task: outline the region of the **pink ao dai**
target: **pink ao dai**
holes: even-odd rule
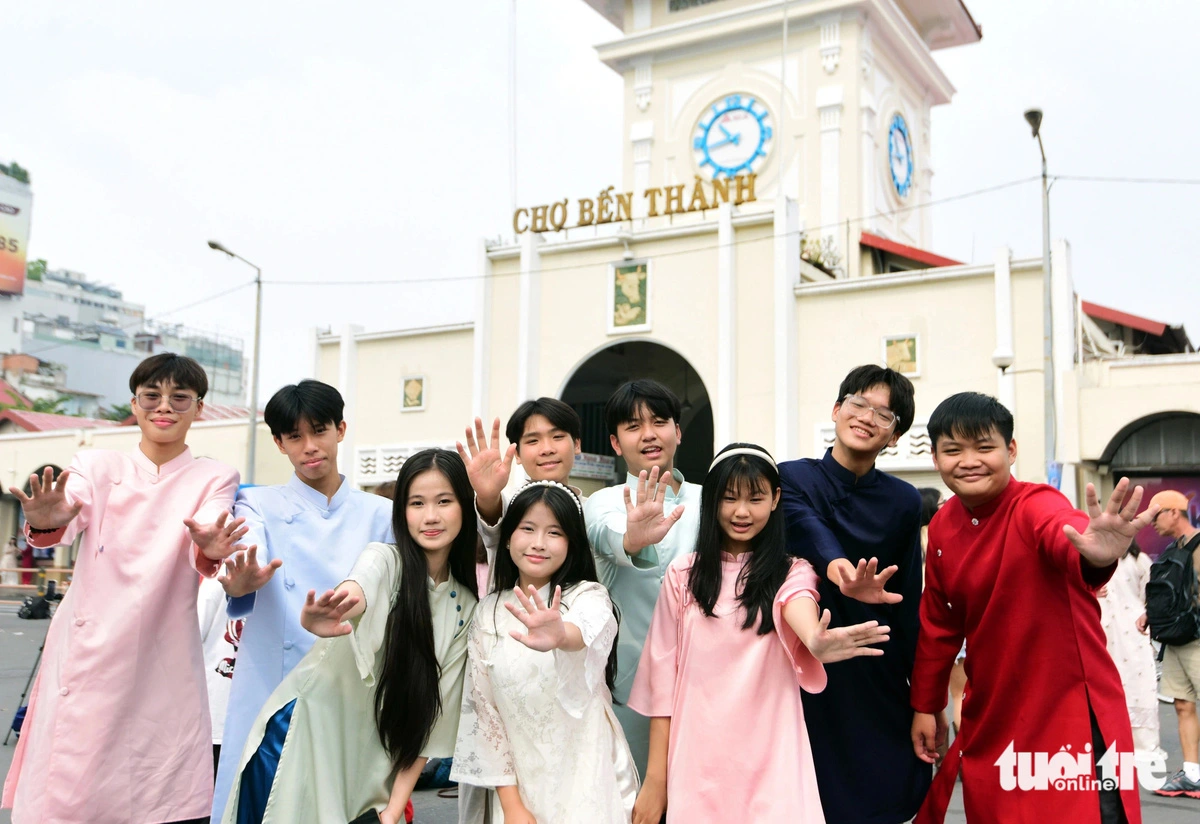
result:
[[[823,824],[824,820],[798,687],[819,693],[826,685],[825,670],[782,619],[782,606],[798,597],[817,599],[817,576],[808,562],[795,559],[773,605],[775,631],[765,635],[742,629],[745,614],[736,596],[737,580],[750,552],[736,557],[723,553],[721,592],[712,617],[705,616],[692,597],[687,583],[695,554],[678,557],[667,569],[628,703],[630,708],[649,717],[671,716],[667,778],[667,824],[701,821],[750,821],[761,824]]]

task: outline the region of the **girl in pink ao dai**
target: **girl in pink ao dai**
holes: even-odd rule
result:
[[[799,691],[820,692],[827,682],[822,662],[883,653],[867,646],[888,640],[888,629],[873,622],[831,630],[829,611],[818,611],[817,577],[809,563],[787,555],[777,467],[766,450],[751,444],[731,444],[718,454],[702,484],[700,526],[695,553],[677,558],[667,569],[629,700],[630,708],[651,718],[650,752],[644,784],[635,806],[634,824],[658,824],[665,809],[668,824],[699,821],[751,821],[757,824],[808,824],[824,822]]]
[[[606,589],[598,582],[578,497],[566,487],[554,481],[533,481],[514,496],[502,520],[494,573],[495,589],[479,604],[468,642],[468,666],[452,778],[464,784],[493,788],[491,820],[510,824],[629,824],[638,782],[628,746],[612,709],[611,693],[618,622]]]

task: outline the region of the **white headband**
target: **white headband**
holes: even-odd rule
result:
[[[531,487],[538,486],[558,488],[568,493],[575,504],[580,514],[582,515],[582,505],[577,495],[567,486],[559,482],[551,480],[539,480],[528,482],[518,490],[517,495]]]
[[[751,447],[740,447],[728,450],[717,455],[710,465],[709,471],[716,467],[718,463],[727,458],[738,455],[749,455],[761,458],[766,461],[773,467],[777,468],[776,463],[772,457],[763,450]]]

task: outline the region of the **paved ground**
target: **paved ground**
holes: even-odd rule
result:
[[[50,621],[27,621],[16,618],[14,607],[0,605],[0,730],[7,730]],[[1143,817],[1146,824],[1196,824],[1200,819],[1200,800],[1159,798],[1151,793],[1142,791]],[[414,796],[418,824],[453,824],[457,820],[455,800],[439,799],[434,791],[423,791]],[[1163,746],[1169,754],[1171,767],[1178,768],[1180,752],[1173,708],[1164,704],[1160,706]],[[947,821],[951,824],[961,824],[965,821],[960,794],[956,794]],[[10,739],[8,747],[0,747],[0,775],[5,775],[12,758],[14,739]],[[0,811],[0,824],[12,824],[8,811]]]

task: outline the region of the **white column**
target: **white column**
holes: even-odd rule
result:
[[[998,400],[1011,411],[1015,412],[1015,376],[1011,367],[1015,357],[1014,344],[1011,280],[1011,250],[1007,247],[1002,247],[995,253],[994,268],[994,301],[996,346],[992,356],[992,362],[998,367],[997,386]]]
[[[649,28],[651,24],[651,0],[632,0],[632,31],[638,31]]]
[[[487,419],[489,415],[489,363],[491,347],[490,323],[492,310],[492,296],[491,263],[487,253],[486,241],[480,240],[478,264],[479,279],[476,288],[476,299],[473,335],[473,371],[472,404],[475,415]]]
[[[323,333],[322,327],[312,327],[310,338],[310,357],[311,369],[309,376],[314,379],[320,379],[320,369],[321,351],[320,338]]]
[[[339,452],[342,456],[339,468],[353,483],[357,484],[358,464],[355,448],[357,395],[357,345],[356,336],[364,331],[362,326],[350,324],[343,327],[339,347],[339,359],[338,388],[344,398],[344,407],[343,418],[346,423],[346,434],[339,446]],[[389,376],[388,386],[395,393],[389,397],[394,398],[395,410],[400,408],[402,389],[399,375]]]
[[[857,228],[872,232],[877,231],[875,216],[877,212],[874,195],[877,186],[876,175],[876,159],[877,155],[876,132],[877,111],[874,96],[864,88],[860,94],[860,139],[861,163],[861,202],[859,212],[866,220]],[[852,263],[856,270],[861,263],[857,255],[853,261],[849,259],[851,250],[846,249],[846,272],[850,275]]]
[[[1064,381],[1066,374],[1074,369],[1075,345],[1075,313],[1076,301],[1071,270],[1070,245],[1065,239],[1053,242],[1051,260],[1051,286],[1053,319],[1052,342],[1052,361],[1054,373],[1055,414],[1057,431],[1056,446],[1056,459],[1064,463],[1060,490],[1074,503],[1078,501],[1075,466],[1067,462],[1078,453],[1078,423],[1069,414],[1068,404],[1064,401]],[[1077,404],[1071,403],[1069,408],[1074,409]]]
[[[634,203],[633,212],[635,218],[645,218],[648,213],[648,201],[642,195],[650,185],[653,137],[653,121],[639,121],[630,125],[630,139],[632,146]]]
[[[538,369],[540,326],[540,255],[538,249],[542,242],[540,234],[529,232],[522,235],[520,262],[518,334],[518,359],[516,397],[515,405],[537,395],[538,384]]]
[[[651,102],[653,89],[652,70],[652,64],[649,57],[645,57],[634,62],[634,84],[633,88],[635,103],[639,111],[644,112],[649,108]]]
[[[731,203],[723,203],[718,207],[717,294],[718,315],[717,320],[717,381],[714,414],[715,443],[718,449],[736,439],[736,283],[734,234]]]
[[[774,349],[774,403],[775,433],[774,455],[778,461],[797,457],[795,431],[798,422],[796,364],[796,305],[795,288],[799,281],[799,218],[797,203],[781,195],[776,199],[774,215],[774,277],[773,281]]]
[[[840,218],[840,154],[841,122],[844,94],[842,85],[819,88],[816,94],[820,125],[820,160],[821,166],[820,233],[822,237],[832,235],[836,241],[838,237],[838,225]],[[848,255],[848,250],[843,250],[843,256]]]

